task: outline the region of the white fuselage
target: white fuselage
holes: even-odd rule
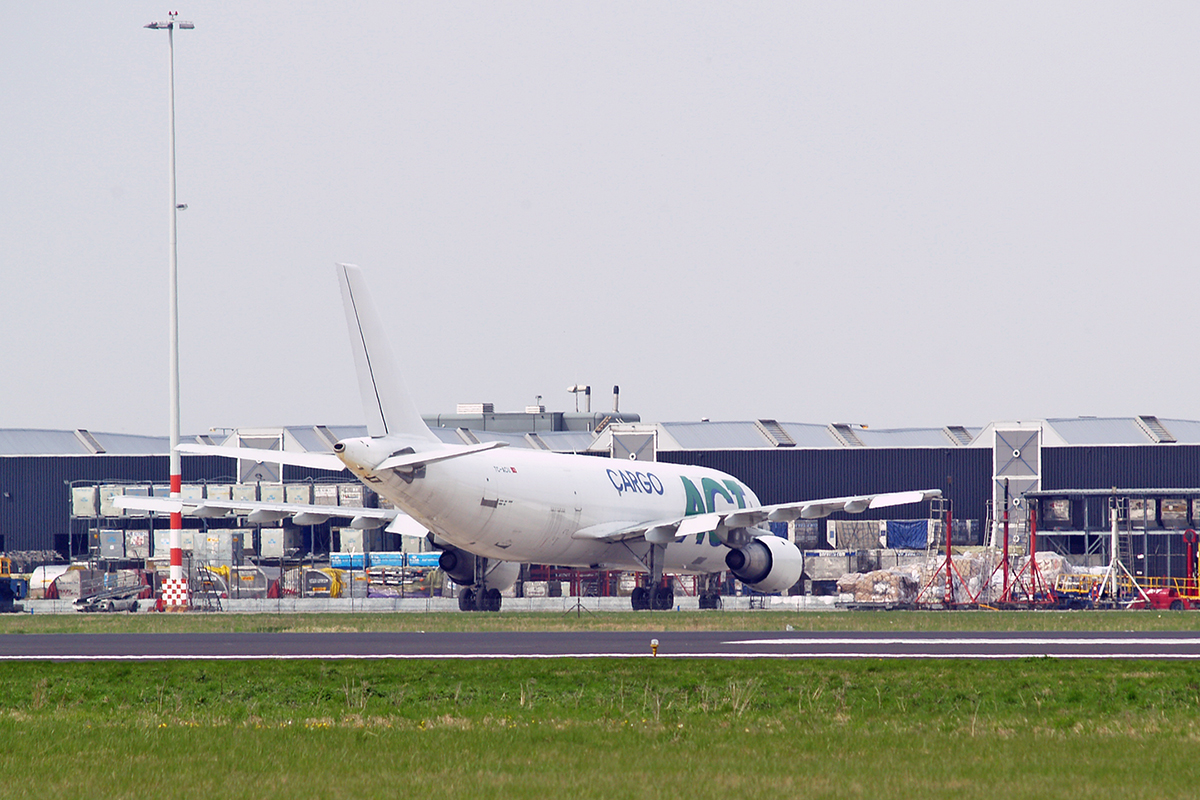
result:
[[[730,475],[708,468],[660,463],[624,462],[601,457],[555,454],[504,447],[432,463],[413,474],[391,469],[375,472],[371,467],[406,446],[402,437],[346,439],[339,457],[362,481],[449,544],[488,558],[579,567],[645,569],[649,544],[640,536],[626,541],[605,541],[589,535],[589,531],[606,531],[656,520],[676,520],[688,514],[761,505],[752,491]],[[671,543],[665,550],[664,568],[671,572],[707,573],[726,570],[724,559],[728,549],[704,534]]]

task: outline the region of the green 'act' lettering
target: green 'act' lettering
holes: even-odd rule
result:
[[[698,514],[702,514],[706,512],[703,496],[693,483],[686,477],[680,476],[684,485],[687,505],[686,506],[685,516],[689,516]]]
[[[744,492],[741,486],[736,482],[732,480],[723,481],[726,487],[737,497],[737,503],[739,508],[746,508],[745,501]]]
[[[701,481],[701,485],[705,496],[707,499],[707,511],[711,512],[715,511],[715,498],[718,493],[730,504],[734,502],[732,497],[721,484],[710,478],[704,477]]]

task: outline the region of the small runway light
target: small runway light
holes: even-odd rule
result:
[[[656,656],[659,644],[658,638],[657,640],[656,638],[651,640],[650,645],[651,643],[652,656]]]

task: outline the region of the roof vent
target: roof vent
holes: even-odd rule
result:
[[[74,433],[77,438],[91,454],[102,454],[107,453],[105,449],[93,435],[85,429],[76,429]]]
[[[537,433],[531,432],[525,435],[525,439],[534,449],[546,451],[550,451],[552,448],[546,443],[545,443]]]
[[[470,445],[480,444],[480,441],[471,430],[465,427],[456,427],[456,432],[459,437],[465,444]]]
[[[338,439],[325,425],[314,425],[313,430],[331,451],[337,443]]]
[[[776,420],[772,419],[760,419],[755,421],[755,426],[762,435],[775,447],[793,447],[797,444],[792,438]]]
[[[973,440],[973,438],[969,431],[963,426],[959,425],[948,425],[943,428],[943,433],[957,446],[969,446]]]
[[[1135,416],[1135,421],[1142,430],[1150,439],[1156,443],[1176,443],[1176,439],[1158,419],[1156,416],[1144,415]]]
[[[456,405],[456,412],[458,415],[489,414],[494,413],[494,403],[460,403]]]
[[[828,428],[833,435],[843,446],[850,447],[864,447],[865,445],[855,432],[852,425],[845,423],[832,423]]]

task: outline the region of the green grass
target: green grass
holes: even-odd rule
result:
[[[1109,631],[1200,630],[1200,613],[1157,611],[1098,611],[1076,612],[1040,611],[955,611],[790,612],[765,610],[744,612],[600,612],[580,615],[559,613],[474,613],[202,614],[28,614],[0,615],[0,633],[110,633],[135,632],[160,633],[238,632],[459,631],[663,630],[784,630],[788,624],[801,631]]]
[[[235,796],[305,798],[413,796],[503,798],[721,797],[910,798],[1179,797],[1194,794],[1194,753],[1200,733],[1200,665],[1190,662],[1024,660],[1019,662],[628,660],[306,662],[0,663],[0,797],[37,795],[73,797]]]

